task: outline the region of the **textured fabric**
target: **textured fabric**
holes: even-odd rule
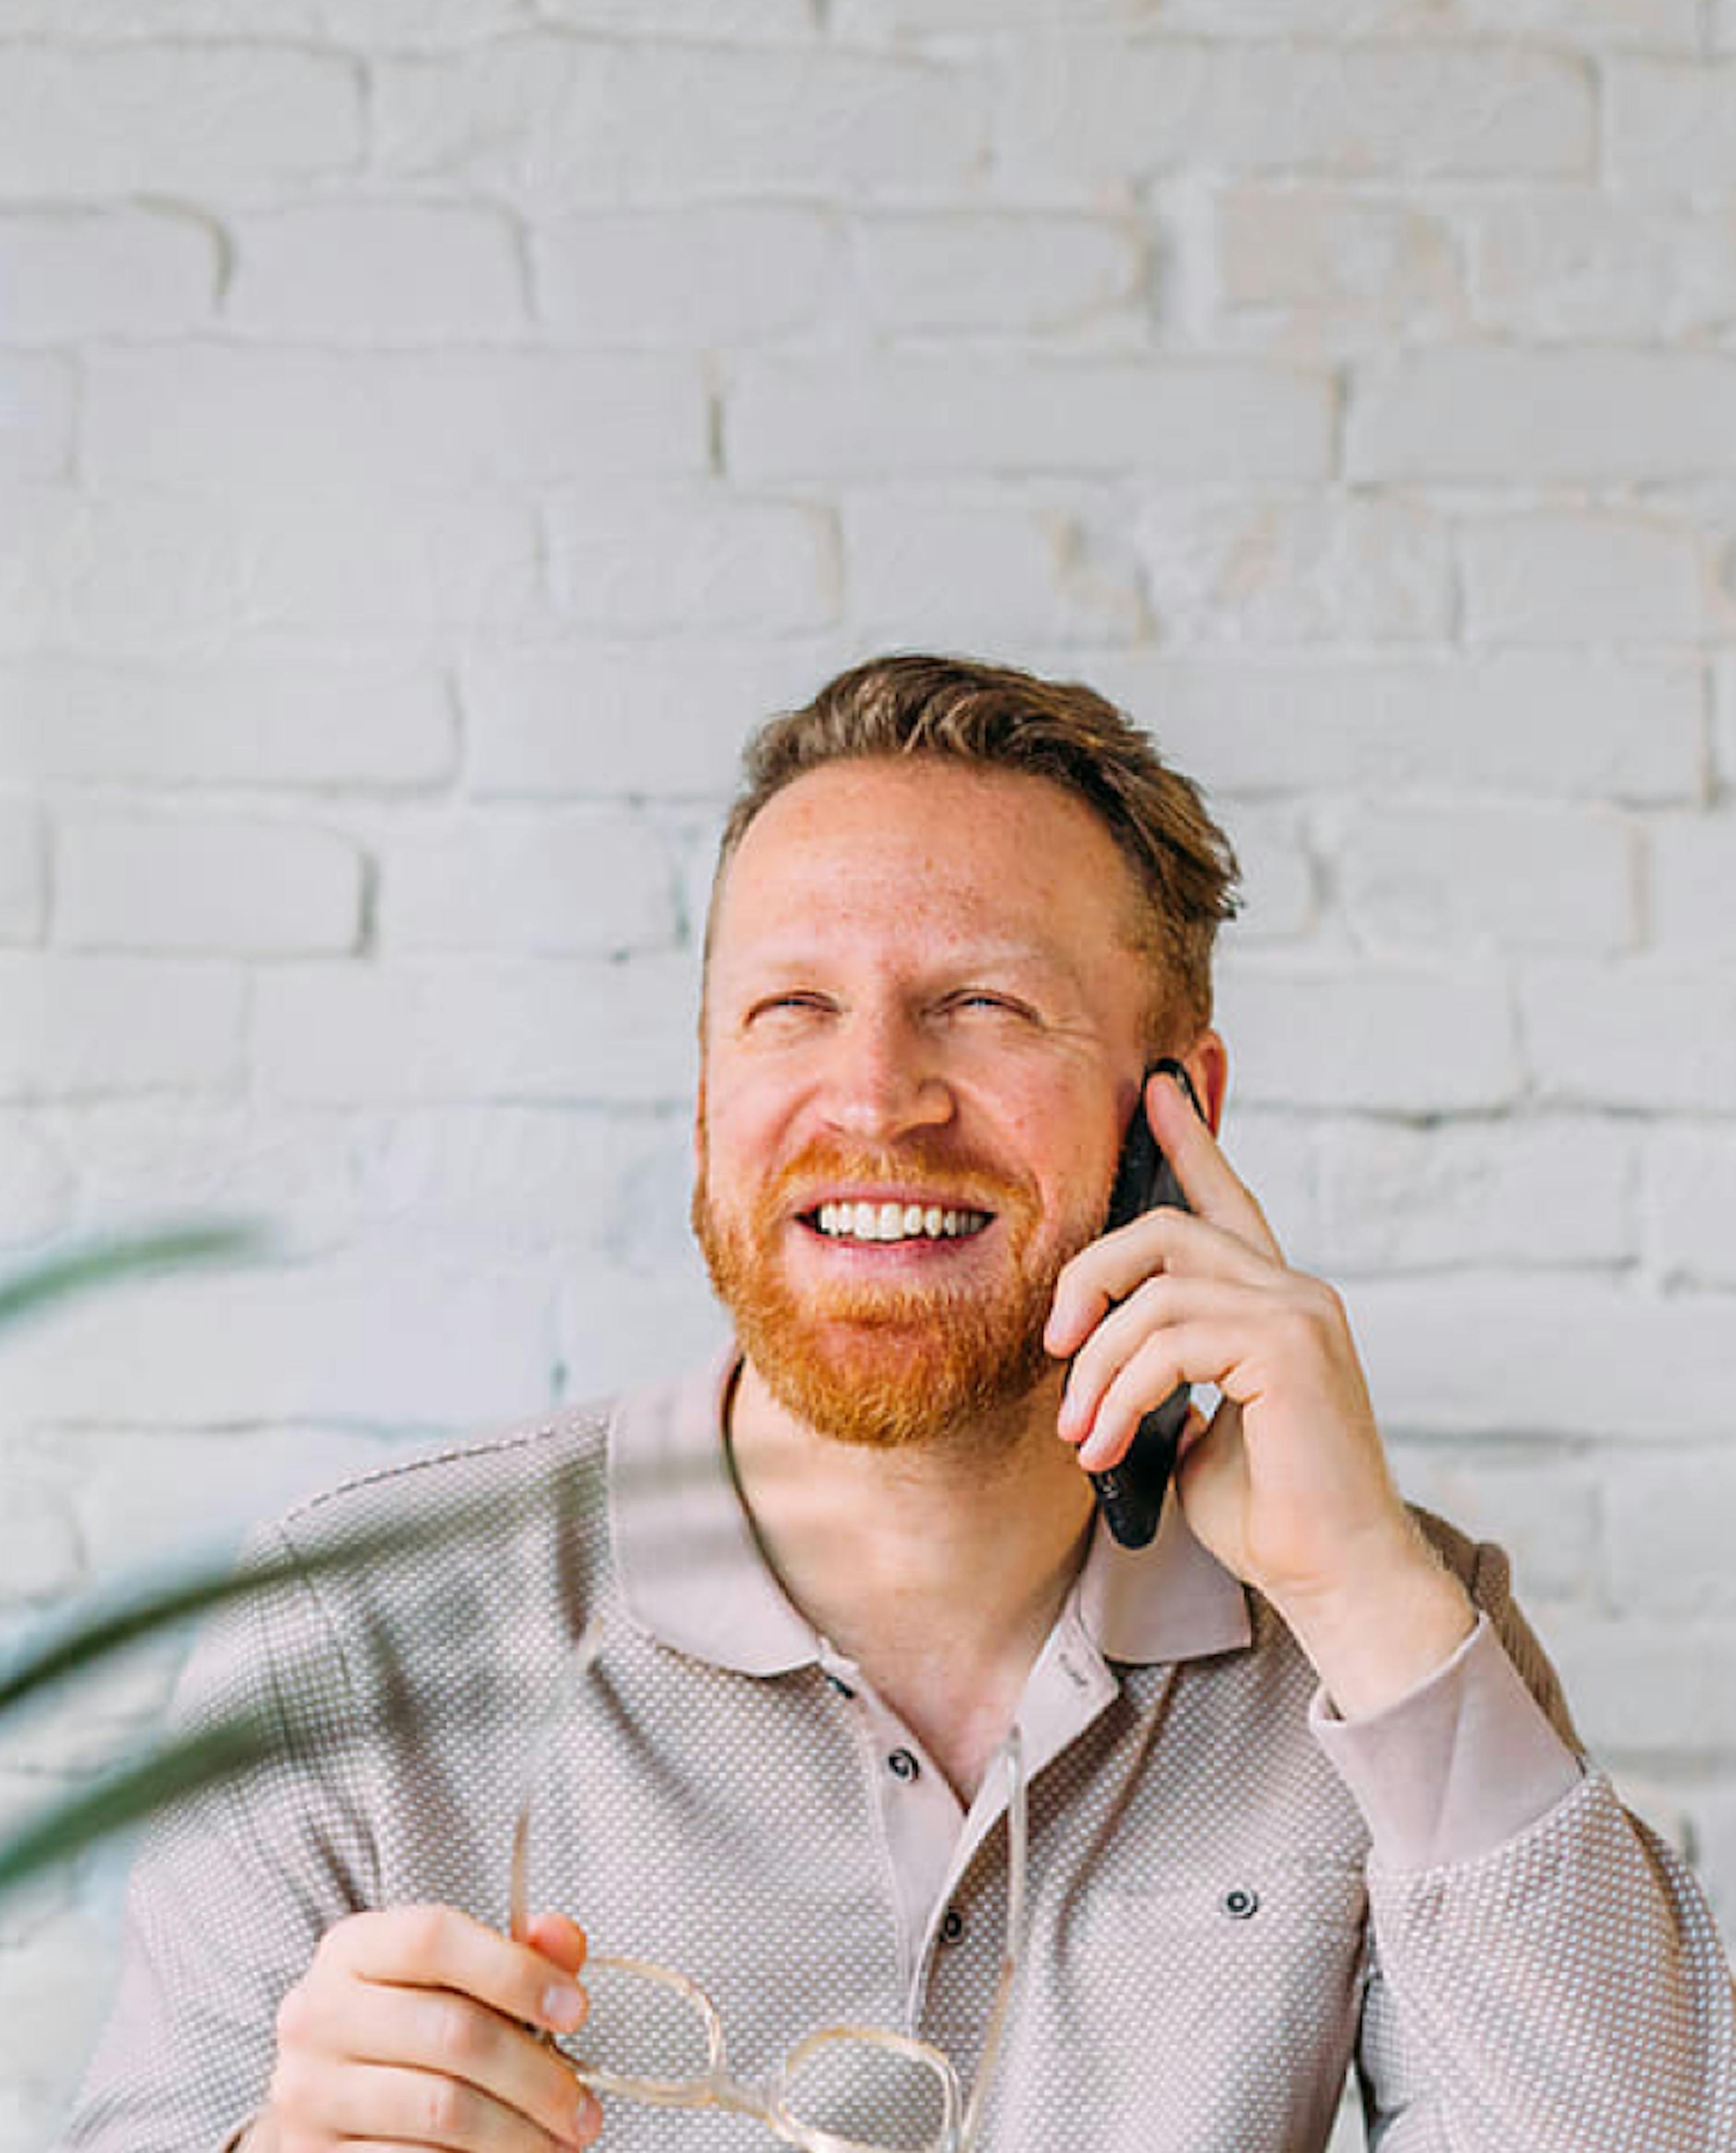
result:
[[[298,1510],[263,1545],[308,1553],[387,1519],[416,1520],[441,1536],[339,1578],[328,1572],[226,1618],[201,1644],[186,1686],[191,1716],[267,1702],[295,1745],[274,1769],[162,1821],[135,1872],[119,2000],[66,2144],[89,2153],[213,2153],[260,2103],[272,2060],[273,2012],[331,1921],[359,1907],[439,1900],[504,1923],[511,1828],[537,1725],[557,1700],[532,1832],[532,1904],[573,1911],[601,1949],[663,1960],[701,1981],[720,2005],[735,2069],[756,2074],[820,2023],[870,2020],[923,2034],[971,2074],[1004,1931],[1007,1839],[995,1788],[965,1815],[914,1738],[787,1602],[759,1558],[720,1443],[720,1367],[597,1412],[379,1473]],[[1352,2061],[1382,2153],[1728,2153],[1736,2144],[1736,2029],[1730,1978],[1702,1897],[1680,1864],[1581,1762],[1554,1678],[1509,1599],[1502,1559],[1427,1521],[1483,1611],[1475,1636],[1426,1684],[1376,1718],[1337,1721],[1283,1625],[1198,1547],[1173,1505],[1155,1547],[1135,1557],[1099,1540],[1032,1673],[1020,1712],[1031,1777],[1028,1952],[988,2120],[994,2152],[1090,2145],[1095,2153],[1318,2153]],[[751,2122],[610,2105],[603,2145],[627,2153],[765,2145]],[[580,1624],[600,1609],[606,1626],[598,1666],[567,1696],[559,1676]]]

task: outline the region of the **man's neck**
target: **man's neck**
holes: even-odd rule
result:
[[[1055,1398],[1046,1386],[995,1425],[963,1431],[950,1443],[888,1451],[826,1438],[783,1408],[745,1363],[727,1409],[736,1479],[763,1552],[787,1593],[818,1631],[858,1665],[879,1695],[905,1720],[966,1799],[1015,1713],[1027,1677],[1081,1565],[1093,1510],[1089,1485],[1054,1432]]]

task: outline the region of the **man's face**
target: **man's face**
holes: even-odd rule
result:
[[[1138,1093],[1152,992],[1149,961],[1135,949],[1138,892],[1115,842],[1088,809],[1047,780],[928,759],[843,762],[807,775],[776,797],[749,827],[718,895],[707,980],[695,1222],[718,1293],[732,1313],[748,1360],[780,1402],[822,1433],[889,1445],[970,1436],[1056,1372],[1040,1341],[1059,1268],[1101,1229],[1120,1137]]]

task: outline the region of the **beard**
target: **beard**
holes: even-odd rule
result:
[[[733,1319],[742,1350],[778,1403],[819,1433],[841,1442],[889,1449],[953,1443],[1003,1448],[1012,1440],[1009,1414],[1057,1369],[1041,1341],[1061,1268],[1100,1230],[1100,1217],[1072,1219],[1046,1250],[1038,1248],[1040,1207],[1031,1189],[1002,1175],[911,1144],[890,1155],[809,1146],[745,1208],[724,1209],[712,1194],[704,1124],[690,1217],[715,1291]],[[837,1187],[906,1179],[914,1173],[945,1191],[944,1206],[989,1212],[1005,1244],[999,1275],[917,1284],[846,1278],[797,1290],[777,1251],[792,1218]]]

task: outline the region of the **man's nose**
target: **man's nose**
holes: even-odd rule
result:
[[[933,1041],[925,1037],[922,1026],[897,1010],[857,1011],[837,1032],[827,1079],[826,1114],[833,1127],[862,1141],[887,1143],[914,1128],[941,1125],[952,1117],[955,1101]]]

